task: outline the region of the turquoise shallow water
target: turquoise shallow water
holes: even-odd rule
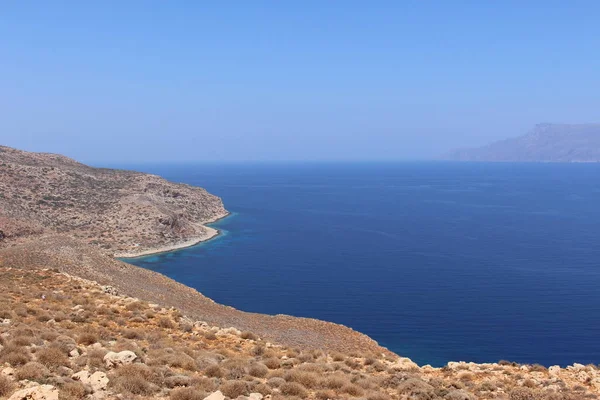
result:
[[[173,180],[201,186],[222,197],[232,216],[214,224],[224,233],[218,238],[188,249],[129,261],[167,275],[197,289],[217,301],[247,311],[312,317],[341,323],[368,334],[387,347],[422,364],[440,365],[450,360],[539,362],[543,364],[600,363],[600,342],[598,338],[600,315],[600,165],[425,163],[402,163],[394,164],[303,164],[147,165],[135,167]]]

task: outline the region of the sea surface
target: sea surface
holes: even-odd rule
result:
[[[194,288],[218,302],[246,311],[311,317],[341,323],[371,336],[384,346],[421,364],[442,365],[451,360],[494,362],[500,360],[545,364],[600,363],[600,164],[414,163],[299,164],[269,163],[134,166],[139,170],[159,174],[170,180],[201,186],[221,197],[233,215],[214,224],[223,234],[201,245],[171,253],[130,260],[134,264],[157,271]]]

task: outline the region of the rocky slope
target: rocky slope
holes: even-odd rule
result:
[[[525,135],[496,142],[480,148],[464,149],[455,150],[441,157],[446,160],[471,161],[503,161],[526,162],[600,162],[600,124],[537,124],[533,130]]]
[[[419,367],[406,358],[364,350],[342,352],[319,349],[296,348],[272,343],[254,332],[218,326],[188,316],[177,308],[167,308],[130,297],[115,294],[113,289],[84,279],[50,270],[0,268],[0,328],[0,398],[13,400],[100,399],[136,399],[213,400],[350,399],[385,400],[391,399],[442,400],[506,399],[511,400],[568,400],[597,398],[600,374],[596,366],[574,365],[564,369],[557,367],[545,368],[539,365],[450,363],[445,368]]]
[[[129,171],[92,168],[60,155],[26,152],[0,146],[0,246],[16,242],[19,238],[48,233],[66,233],[75,238],[117,254],[133,254],[187,244],[207,238],[216,233],[203,225],[226,215],[221,199],[200,188],[169,182],[157,176]]]

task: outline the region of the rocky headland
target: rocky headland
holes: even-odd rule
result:
[[[175,400],[272,399],[437,399],[460,400],[489,399],[525,400],[596,399],[600,391],[600,372],[595,365],[552,366],[520,365],[506,361],[490,364],[452,362],[442,368],[418,365],[379,346],[374,340],[347,327],[318,320],[281,315],[271,316],[240,311],[217,303],[197,292],[164,276],[117,260],[114,255],[133,255],[186,245],[211,235],[205,224],[227,214],[220,199],[199,188],[167,182],[160,177],[133,172],[92,168],[58,155],[28,153],[0,146],[0,399],[171,399]]]

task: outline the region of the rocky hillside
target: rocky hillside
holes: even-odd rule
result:
[[[169,182],[155,175],[119,170],[92,168],[60,155],[26,152],[0,146],[0,246],[17,242],[19,238],[43,234],[66,233],[73,237],[117,254],[133,254],[188,244],[208,238],[216,232],[203,225],[227,215],[221,199],[200,188]]]
[[[406,358],[364,350],[344,352],[290,347],[271,343],[253,332],[213,326],[209,323],[186,316],[181,310],[118,295],[111,287],[101,286],[93,282],[51,270],[26,270],[0,267],[0,357],[0,398],[13,400],[102,399],[242,400],[281,399],[452,400],[498,399],[515,400],[561,400],[596,399],[600,385],[600,374],[596,366],[574,365],[565,369],[554,367],[547,369],[538,365],[449,363],[445,368],[419,367]]]
[[[525,135],[500,141],[478,148],[456,150],[443,156],[442,159],[464,161],[503,161],[526,162],[600,162],[600,124],[537,124],[533,130]]]

